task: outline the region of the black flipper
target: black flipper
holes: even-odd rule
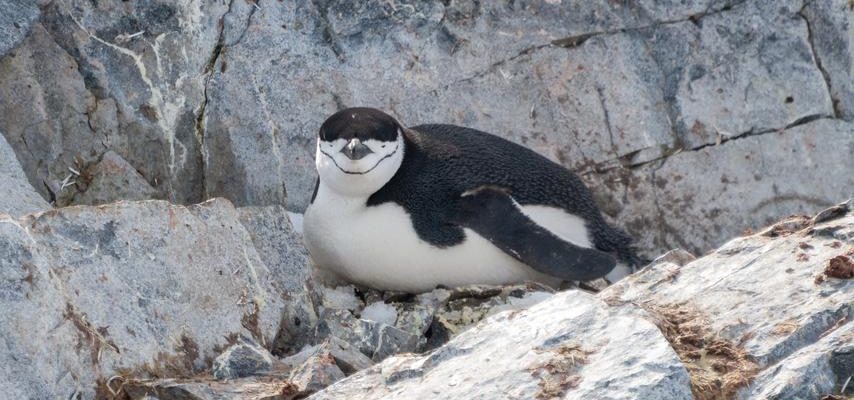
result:
[[[454,222],[474,231],[514,258],[542,273],[567,280],[585,281],[603,277],[615,267],[616,259],[609,254],[595,249],[585,248],[563,240],[530,219],[517,207],[508,192],[502,188],[491,186],[483,186],[467,192],[459,200],[458,211]]]

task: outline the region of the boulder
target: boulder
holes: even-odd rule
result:
[[[156,377],[183,378],[209,368],[214,357],[241,335],[270,346],[280,326],[285,297],[278,287],[271,285],[270,270],[259,256],[233,205],[221,199],[190,207],[178,206],[161,201],[127,202],[95,207],[81,206],[49,211],[15,220],[5,217],[0,222],[0,283],[0,329],[7,344],[0,356],[10,373],[0,374],[0,386],[4,393],[20,393],[12,397],[65,398],[79,392],[85,399],[106,393],[111,376],[125,380]]]
[[[28,181],[18,161],[14,152],[8,144],[2,134],[0,134],[0,184],[4,189],[4,194],[0,199],[0,214],[6,214],[16,217],[26,214],[47,210],[51,207],[33,188]]]
[[[734,239],[708,255],[681,266],[667,261],[654,264],[601,292],[599,296],[611,304],[642,308],[652,314],[679,353],[692,375],[692,383],[698,398],[713,398],[716,393],[729,398],[737,394],[743,398],[768,398],[775,394],[783,398],[813,398],[830,393],[847,378],[848,366],[842,376],[834,373],[829,361],[842,345],[853,339],[850,322],[854,308],[854,214],[850,201],[819,214],[818,218],[796,216],[782,221],[758,233]]]

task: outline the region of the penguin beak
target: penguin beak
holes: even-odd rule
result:
[[[357,160],[361,159],[369,154],[374,152],[367,146],[361,143],[358,138],[352,138],[348,143],[341,151],[347,157],[352,160]]]

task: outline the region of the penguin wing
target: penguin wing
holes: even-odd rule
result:
[[[485,238],[510,256],[542,273],[566,280],[581,281],[597,279],[609,273],[616,266],[616,259],[609,254],[598,250],[579,246],[564,240],[537,224],[522,212],[507,190],[494,186],[482,186],[464,193],[459,201],[454,223],[472,230]]]

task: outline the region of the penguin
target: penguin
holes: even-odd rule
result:
[[[311,258],[322,276],[332,277],[374,289],[419,293],[442,287],[450,288],[472,284],[500,285],[532,281],[558,288],[562,282],[587,281],[603,277],[612,282],[632,272],[641,263],[627,234],[605,222],[588,189],[577,175],[528,148],[479,130],[452,125],[434,124],[405,127],[394,118],[378,109],[357,107],[337,111],[322,123],[317,136],[315,160],[318,178],[303,220],[304,239]]]

